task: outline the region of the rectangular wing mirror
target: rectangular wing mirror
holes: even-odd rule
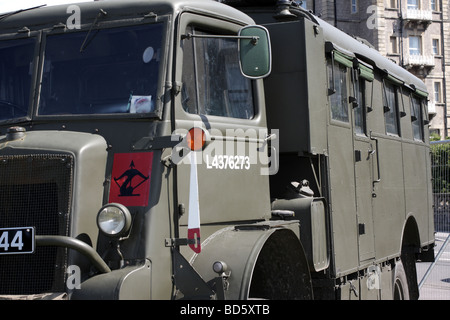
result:
[[[246,77],[253,79],[263,78],[269,75],[271,71],[271,50],[269,33],[267,29],[261,26],[248,26],[241,28],[238,35],[239,41],[239,52],[241,72]]]

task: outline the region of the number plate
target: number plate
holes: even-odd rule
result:
[[[35,244],[35,233],[33,227],[22,227],[20,228],[0,228],[0,255],[9,254],[26,254],[34,252]]]

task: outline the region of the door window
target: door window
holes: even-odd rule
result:
[[[329,97],[330,101],[331,113],[331,119],[346,122],[349,122],[348,106],[347,83],[347,68],[339,63],[335,62],[334,64],[330,61],[328,61],[328,75],[330,92],[332,92]]]
[[[183,39],[182,100],[184,110],[189,113],[247,119],[252,119],[255,114],[252,91],[252,82],[241,74],[239,65],[238,46],[236,39],[229,39],[217,37],[194,37]],[[195,35],[208,36],[207,32],[191,29],[187,32]]]

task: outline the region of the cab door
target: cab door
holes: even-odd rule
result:
[[[180,219],[180,226],[186,226],[192,222],[193,216],[198,214],[200,220],[192,223],[210,224],[264,219],[270,214],[270,202],[268,174],[268,149],[266,141],[267,132],[264,109],[259,104],[263,101],[261,80],[249,80],[240,73],[237,39],[221,37],[223,35],[236,35],[242,25],[200,14],[186,12],[181,14],[176,52],[176,66],[174,83],[180,88],[174,98],[173,114],[176,133],[184,137],[191,128],[202,128],[200,132],[206,142],[205,147],[194,153],[186,148],[177,148],[177,188],[178,204],[185,208],[186,212]],[[206,228],[201,231],[200,242],[206,238]],[[192,205],[198,198],[198,207]],[[180,230],[181,238],[184,231]]]

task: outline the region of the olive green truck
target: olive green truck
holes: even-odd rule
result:
[[[422,81],[382,56],[362,40],[348,36],[291,1],[133,0],[125,1],[97,1],[20,10],[0,15],[0,295],[5,298],[110,299],[417,299],[419,295],[415,265],[416,261],[434,261],[434,232],[432,206],[426,87]]]

